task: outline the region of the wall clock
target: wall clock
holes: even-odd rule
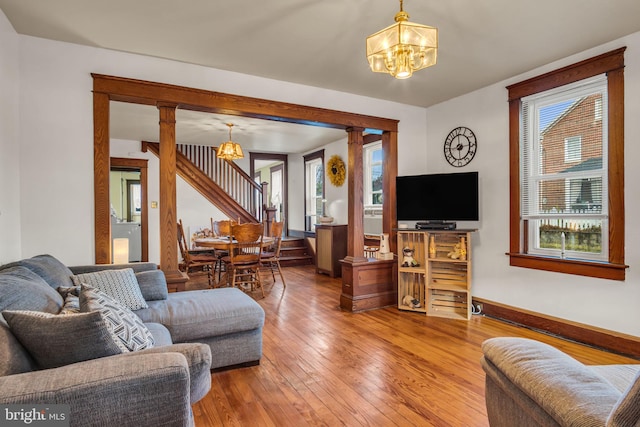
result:
[[[447,161],[454,167],[462,167],[468,164],[475,156],[477,148],[477,141],[475,135],[472,130],[466,127],[457,127],[450,132],[446,138],[444,144],[444,154]]]
[[[337,155],[333,155],[329,160],[327,164],[327,173],[329,177],[330,181],[333,185],[338,187],[342,186],[345,180],[346,174],[346,170],[344,161]]]

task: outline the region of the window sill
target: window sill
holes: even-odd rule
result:
[[[615,264],[604,262],[600,262],[569,259],[563,259],[551,258],[519,253],[506,253],[510,258],[510,265],[512,266],[528,268],[583,276],[624,281],[627,265]]]

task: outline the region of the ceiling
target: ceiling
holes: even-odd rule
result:
[[[397,80],[388,75],[370,72],[364,51],[367,36],[391,24],[400,4],[395,0],[238,0],[223,2],[219,0],[135,0],[90,1],[86,0],[0,0],[0,7],[18,33],[68,42],[170,59],[253,75],[426,107],[461,95],[640,30],[640,0],[484,0],[405,0],[404,9],[410,14],[410,21],[437,27],[439,31],[438,65],[417,72],[409,80]],[[282,149],[269,148],[263,151],[304,152],[312,145],[343,138],[344,132],[231,117],[213,117],[202,113],[180,112],[177,133],[194,139],[190,142],[217,145],[228,138],[225,122],[234,122],[234,139],[243,144],[243,136],[249,149],[262,140]],[[148,107],[121,106],[140,111],[116,111],[112,136],[125,139],[145,139],[137,136],[149,131],[157,135],[157,112],[150,108],[151,124],[145,131],[146,123],[127,119],[132,115],[143,118]],[[304,145],[309,129],[317,139]]]

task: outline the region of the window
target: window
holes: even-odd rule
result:
[[[596,277],[624,280],[624,193],[623,150],[624,84],[623,80],[624,52],[623,48],[508,87],[509,92],[511,164],[510,263],[514,266],[533,268]]]
[[[304,156],[305,168],[305,231],[315,231],[315,224],[318,222],[317,217],[324,215],[324,205],[323,201],[324,197],[324,149],[317,152]]]
[[[594,121],[602,120],[602,101],[601,99],[597,99],[595,101]]]
[[[363,176],[364,182],[364,207],[380,207],[383,202],[383,153],[381,141],[373,143],[368,144],[363,148],[364,162],[364,172]]]
[[[564,139],[564,163],[578,162],[582,159],[582,140],[580,136],[574,136],[572,137],[568,137]],[[584,123],[579,124],[584,126]]]
[[[600,76],[523,98],[521,103],[523,132],[521,145],[522,153],[520,157],[521,167],[522,220],[528,234],[528,253],[559,257],[598,260],[607,260],[607,229],[607,206],[602,204],[603,196],[607,191],[606,167],[603,163],[603,153],[607,153],[606,119],[594,126],[593,115],[596,100],[607,100],[606,76]]]

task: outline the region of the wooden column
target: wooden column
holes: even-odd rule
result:
[[[375,260],[364,257],[363,196],[363,129],[349,128],[349,143],[348,177],[349,192],[348,207],[348,218],[349,226],[347,256],[342,262],[342,290],[340,298],[340,306],[343,310],[355,312],[393,305],[397,303],[397,260]],[[382,136],[382,144],[384,159],[383,198],[383,232],[390,234],[390,250],[395,253],[395,233],[393,229],[396,223],[395,200],[395,178],[397,174],[397,132],[385,131]]]
[[[160,162],[159,185],[160,193],[159,197],[160,203],[160,266],[165,274],[169,287],[175,290],[183,290],[187,279],[186,275],[179,271],[178,264],[177,227],[176,184],[176,152],[175,129],[175,104],[168,104],[158,103],[159,115],[159,137]]]
[[[397,244],[396,233],[393,229],[397,227],[396,206],[396,180],[398,167],[397,166],[397,131],[385,131],[382,135],[383,162],[383,169],[384,173],[383,178],[383,232],[389,234],[390,252],[397,253]]]
[[[348,135],[348,163],[347,172],[348,194],[348,231],[347,254],[344,261],[351,262],[361,262],[366,261],[364,254],[363,195],[363,180],[362,176],[363,168],[363,128],[352,127],[347,129]]]
[[[94,210],[95,214],[94,227],[95,249],[95,264],[111,264],[111,223],[110,208],[109,185],[110,163],[109,120],[109,97],[106,93],[93,92],[94,140]]]

